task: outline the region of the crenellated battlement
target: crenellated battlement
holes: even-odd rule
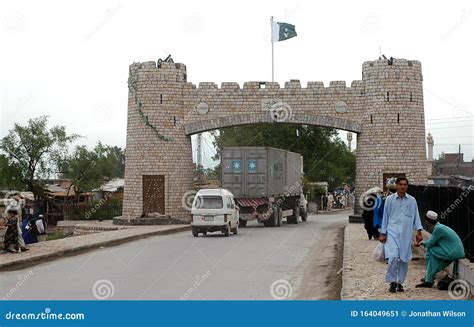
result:
[[[416,60],[396,59],[392,61],[384,59],[373,61],[367,61],[362,64],[362,74],[363,80],[388,79],[412,80],[421,81],[423,80],[421,62]]]
[[[362,80],[353,80],[349,88],[344,81],[330,81],[329,86],[325,86],[323,82],[315,81],[309,81],[305,87],[302,86],[299,80],[292,80],[285,82],[282,88],[278,82],[256,81],[252,81],[244,82],[243,87],[236,82],[222,82],[220,86],[216,83],[212,82],[199,82],[198,86],[192,83],[185,83],[184,90],[196,90],[199,92],[205,92],[214,91],[223,92],[252,91],[264,94],[273,90],[283,92],[287,91],[292,92],[299,91],[303,92],[332,93],[350,93],[357,94],[365,91],[367,82],[376,82],[376,80],[401,80],[405,82],[410,80],[420,82],[423,80],[421,62],[416,60],[396,59],[392,61],[384,59],[364,62],[362,66]],[[168,81],[173,82],[186,82],[187,78],[186,67],[183,63],[163,62],[159,64],[154,61],[132,63],[129,70],[134,73],[144,72],[149,78],[158,80],[164,82]]]
[[[316,91],[320,93],[347,92],[349,93],[354,92],[358,92],[364,89],[364,81],[360,80],[352,81],[350,87],[347,86],[345,81],[330,81],[329,86],[325,86],[323,81],[311,81],[307,82],[306,87],[302,86],[299,80],[292,80],[285,83],[283,89],[278,82],[268,82],[254,81],[244,82],[243,87],[236,82],[222,82],[220,86],[214,82],[201,82],[197,85],[191,82],[186,83],[184,90],[190,90],[205,91],[216,90],[222,92],[249,91],[256,92],[260,92],[263,94],[273,91],[280,91],[282,92],[299,90],[303,92],[312,92]]]
[[[148,61],[144,62],[135,62],[130,65],[130,69],[155,69],[159,71],[169,70],[173,70],[175,69],[181,71],[186,71],[186,67],[185,65],[181,63],[167,62],[162,62],[158,64],[154,61]]]

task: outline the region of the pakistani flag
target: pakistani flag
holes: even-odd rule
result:
[[[296,29],[295,31],[295,26],[287,23],[279,22],[272,22],[272,40],[273,42],[282,41],[289,39],[293,37],[297,36]]]

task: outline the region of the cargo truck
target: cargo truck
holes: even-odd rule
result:
[[[248,221],[256,219],[267,227],[280,227],[284,218],[290,224],[297,224],[300,217],[302,221],[307,221],[307,202],[304,196],[302,187],[303,159],[300,154],[270,147],[224,147],[221,152],[221,187],[228,190],[232,193],[239,208],[239,227],[245,227]]]

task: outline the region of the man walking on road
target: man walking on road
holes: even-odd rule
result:
[[[328,211],[331,211],[333,205],[334,199],[334,197],[332,193],[330,192],[328,196],[328,201],[327,205]]]
[[[416,241],[420,242],[423,238],[421,233],[422,227],[417,205],[415,198],[406,193],[408,188],[408,180],[404,177],[400,177],[396,179],[397,192],[387,197],[385,202],[381,232],[380,241],[384,243],[385,258],[389,260],[385,279],[390,285],[389,291],[392,293],[404,291],[402,284],[404,283],[408,269],[408,264],[412,257],[412,252],[411,247],[413,239],[413,229],[417,230]]]

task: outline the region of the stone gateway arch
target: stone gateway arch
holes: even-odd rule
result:
[[[129,67],[129,89],[124,199],[122,221],[117,223],[134,223],[140,217],[153,212],[157,212],[185,222],[191,219],[186,197],[192,189],[193,171],[191,135],[220,128],[265,122],[305,124],[332,127],[357,133],[356,165],[356,201],[365,190],[375,186],[383,187],[383,174],[405,174],[411,183],[427,183],[425,139],[425,125],[421,62],[412,60],[396,59],[369,61],[362,64],[362,79],[353,81],[349,87],[342,81],[334,81],[326,88],[322,82],[309,82],[303,88],[298,80],[291,80],[282,87],[276,82],[245,82],[242,88],[235,82],[224,82],[219,86],[211,82],[202,82],[197,86],[188,82],[185,64],[165,61],[134,63]],[[355,210],[358,214],[360,209],[357,205]]]

